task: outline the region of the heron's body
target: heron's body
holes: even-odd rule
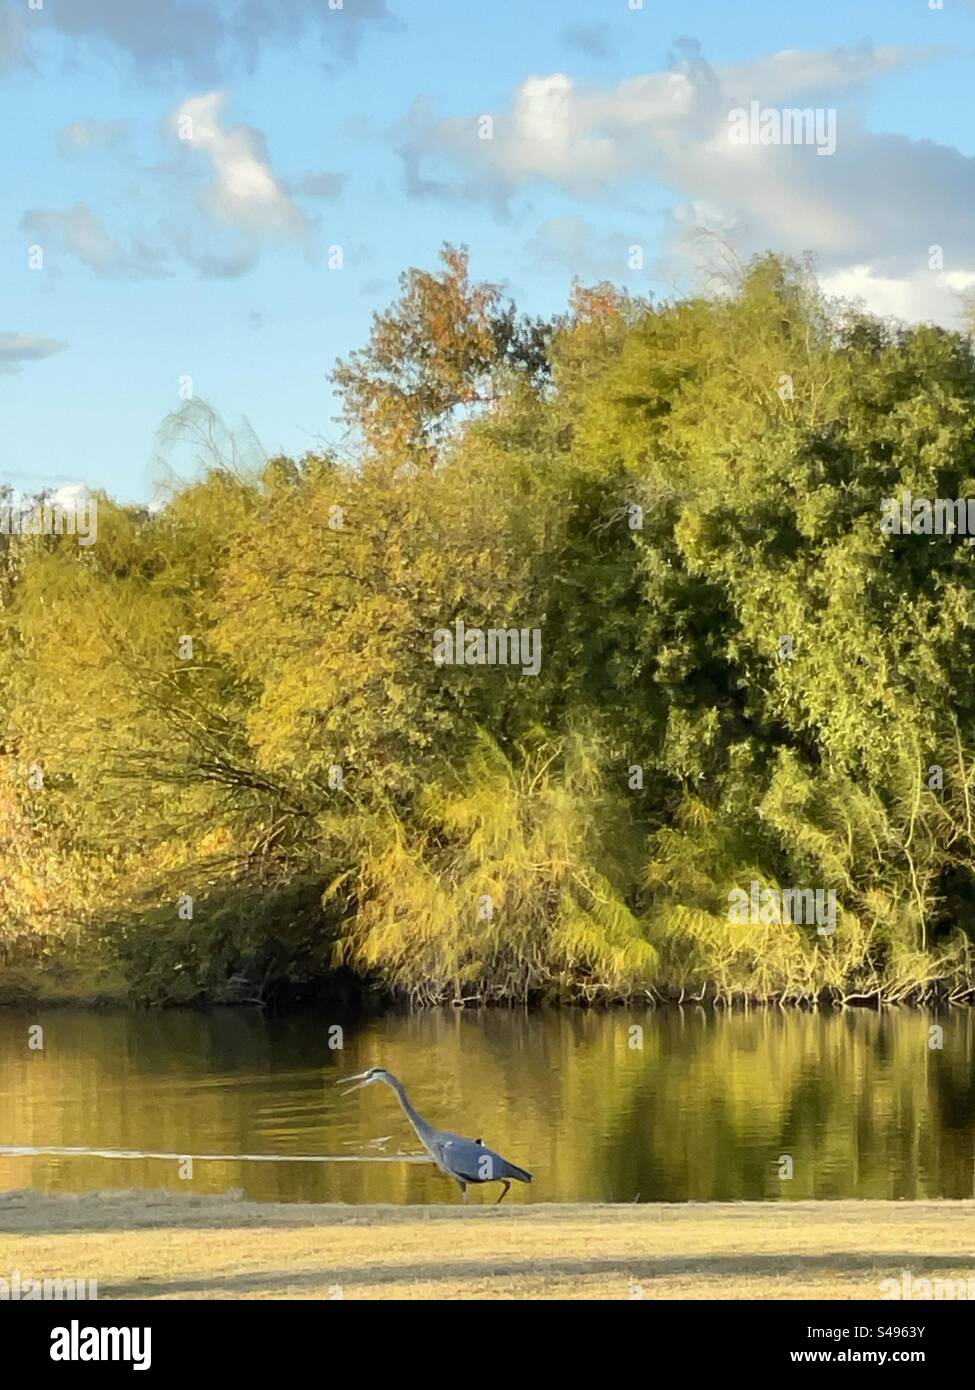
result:
[[[466,1202],[468,1183],[502,1182],[504,1186],[497,1203],[504,1199],[512,1179],[530,1184],[532,1176],[484,1145],[480,1139],[472,1140],[448,1131],[436,1129],[426,1123],[411,1104],[404,1085],[384,1068],[372,1068],[366,1072],[346,1080],[358,1082],[352,1089],[382,1081],[394,1090],[404,1111],[423,1145],[441,1172],[458,1183]]]

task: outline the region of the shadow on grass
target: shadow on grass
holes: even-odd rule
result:
[[[838,1278],[869,1273],[876,1275],[879,1300],[881,1279],[900,1276],[901,1269],[910,1268],[914,1278],[929,1276],[959,1277],[959,1257],[921,1257],[911,1253],[886,1253],[882,1256],[838,1251],[811,1256],[759,1255],[748,1256],[666,1257],[641,1256],[543,1259],[534,1258],[476,1261],[446,1257],[435,1262],[405,1262],[400,1266],[369,1264],[324,1266],[313,1270],[285,1270],[171,1279],[99,1284],[99,1299],[156,1298],[189,1298],[203,1294],[281,1297],[284,1290],[363,1286],[377,1288],[441,1282],[502,1280],[528,1276],[551,1281],[618,1275],[621,1280],[647,1285],[660,1278],[697,1278],[711,1282],[734,1278],[758,1280],[787,1276],[796,1284],[799,1298],[802,1284],[826,1273]]]

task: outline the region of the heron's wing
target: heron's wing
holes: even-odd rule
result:
[[[472,1140],[449,1134],[441,1134],[432,1146],[445,1170],[463,1181],[476,1182],[483,1181],[485,1176],[483,1166],[480,1162],[482,1155],[490,1153]]]
[[[511,1176],[530,1181],[530,1176],[516,1168],[498,1154],[479,1142],[453,1135],[440,1133],[437,1141],[440,1161],[445,1169],[462,1180],[477,1183],[481,1182],[502,1181]]]

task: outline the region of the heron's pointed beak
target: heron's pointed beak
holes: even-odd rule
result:
[[[342,1094],[344,1096],[369,1084],[366,1072],[348,1077],[339,1079],[335,1084],[348,1086],[348,1089],[343,1091]],[[355,1084],[349,1085],[350,1082]]]

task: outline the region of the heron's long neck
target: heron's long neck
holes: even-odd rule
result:
[[[394,1090],[403,1109],[415,1130],[422,1141],[426,1142],[431,1132],[431,1128],[420,1116],[413,1106],[409,1099],[404,1086],[393,1076],[389,1075],[387,1079],[388,1083]]]

